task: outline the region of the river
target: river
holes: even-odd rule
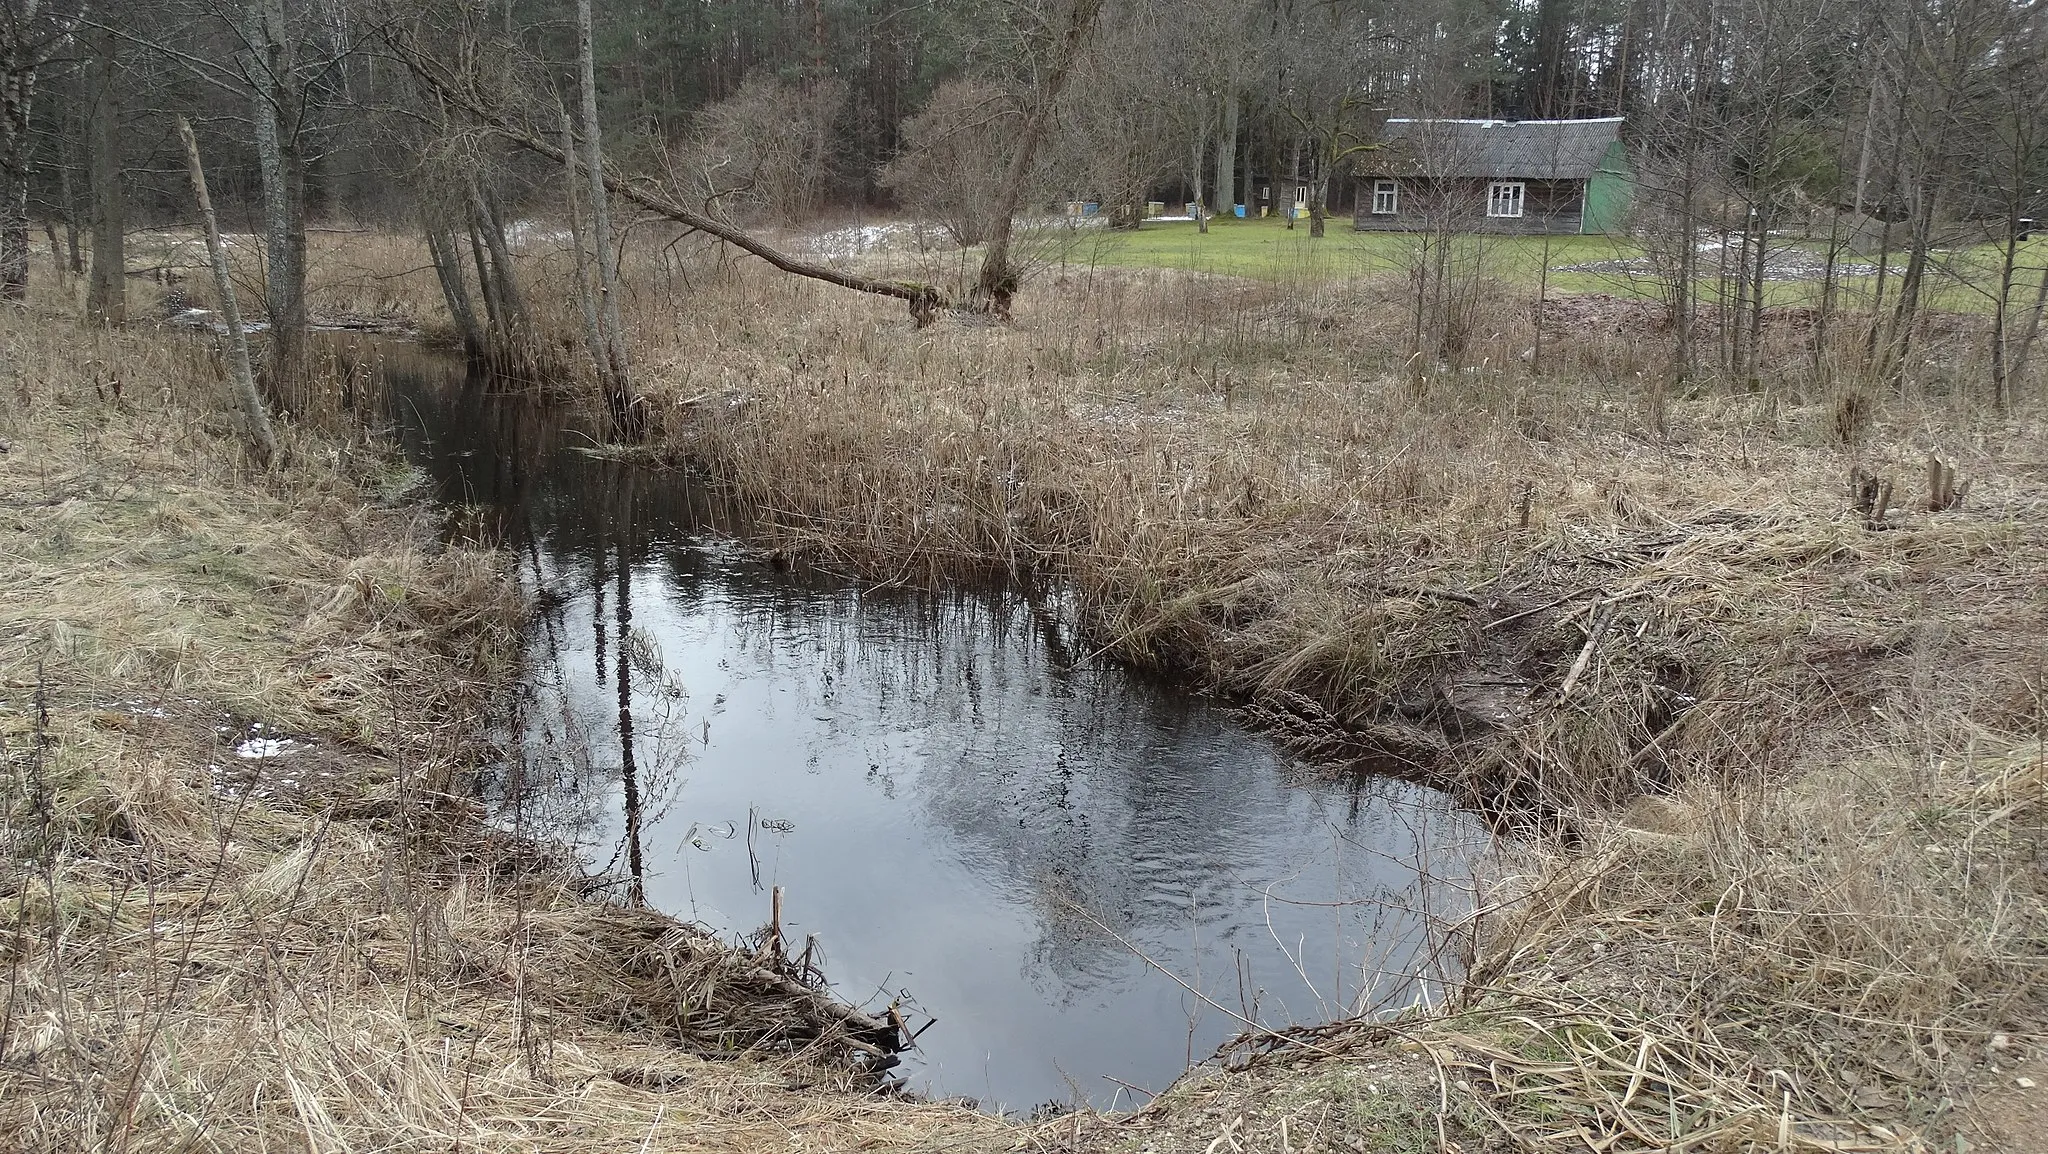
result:
[[[784,935],[794,948],[812,938],[840,997],[874,1009],[896,1002],[920,1033],[903,1071],[914,1090],[1008,1112],[1084,1102],[1109,1109],[1139,1104],[1254,1020],[1274,1027],[1399,1006],[1432,993],[1447,954],[1440,925],[1470,907],[1463,879],[1490,841],[1483,823],[1427,788],[1391,779],[1330,775],[1300,765],[1210,701],[1090,655],[1056,595],[1001,584],[924,593],[775,565],[743,546],[747,517],[699,478],[594,457],[576,424],[528,399],[490,395],[447,359],[384,345],[385,375],[407,455],[438,484],[454,530],[511,548],[540,608],[529,634],[516,789],[499,788],[504,820],[566,840],[625,897],[637,858],[647,903],[733,935],[766,923],[775,886],[784,889]],[[627,793],[638,795],[639,837],[627,839]]]

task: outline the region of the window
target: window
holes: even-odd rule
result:
[[[1524,216],[1524,182],[1493,182],[1489,185],[1488,204],[1488,217],[1518,218]]]
[[[1397,182],[1390,180],[1375,181],[1371,212],[1376,215],[1394,215],[1398,213],[1399,190]]]

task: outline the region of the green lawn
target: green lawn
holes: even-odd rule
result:
[[[1084,234],[1067,254],[1067,262],[1091,265],[1168,268],[1294,283],[1404,272],[1416,258],[1423,238],[1416,234],[1355,232],[1347,215],[1330,218],[1325,238],[1311,239],[1305,220],[1289,231],[1282,220],[1213,220],[1206,235],[1191,222],[1150,222],[1134,232],[1097,231]],[[1487,275],[1535,290],[1546,263],[1550,269],[1548,291],[1555,294],[1602,293],[1656,297],[1660,287],[1642,271],[1625,268],[1565,272],[1575,266],[1636,261],[1642,250],[1624,237],[1566,235],[1547,237],[1465,237],[1459,243],[1477,244]],[[1939,253],[1924,295],[1929,307],[1956,312],[1990,312],[2001,252],[1991,245]],[[2015,290],[2014,308],[2027,306],[2048,259],[2048,236],[2022,246],[2020,288]],[[1819,303],[1820,279],[1816,277],[1800,280],[1772,280],[1767,289],[1769,304],[1781,306]],[[1844,305],[1867,304],[1877,285],[1874,275],[1838,278]],[[1825,258],[1823,242],[1792,242],[1810,251],[1816,269]],[[1701,280],[1701,302],[1711,303],[1720,289],[1714,279]],[[1898,277],[1892,276],[1886,289],[1888,297],[1897,292]],[[1839,258],[1872,264],[1869,254]],[[1892,255],[1895,271],[1904,265],[1903,255]]]
[[[1151,222],[1134,232],[1100,232],[1086,235],[1067,256],[1070,262],[1111,266],[1162,267],[1278,281],[1313,280],[1401,272],[1415,256],[1421,238],[1413,234],[1355,232],[1348,215],[1329,218],[1326,237],[1311,239],[1306,220],[1290,231],[1282,220],[1213,220],[1206,235],[1192,222]],[[1477,237],[1492,275],[1534,286],[1547,255],[1551,267],[1635,257],[1639,250],[1624,241],[1604,236]],[[1562,291],[1623,291],[1619,277],[1553,272],[1553,286]]]

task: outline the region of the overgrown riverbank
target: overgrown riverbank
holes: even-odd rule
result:
[[[0,1020],[0,1145],[21,1150],[818,1149],[901,1146],[989,1134],[1001,1124],[957,1108],[912,1106],[851,1093],[855,1054],[759,962],[666,918],[589,901],[571,864],[484,826],[456,788],[487,749],[487,721],[516,666],[522,608],[492,554],[437,543],[413,473],[369,436],[289,429],[283,468],[251,473],[218,406],[215,367],[182,336],[92,333],[60,317],[13,314],[0,327],[0,750],[5,764],[4,1005]]]
[[[1101,652],[1191,677],[1240,701],[1312,757],[1399,766],[1485,806],[1507,800],[1529,813],[1595,810],[1690,781],[1753,777],[1877,743],[1907,694],[1912,712],[2031,734],[2042,718],[2033,673],[2043,641],[2034,576],[2048,566],[2048,481],[2035,466],[2048,434],[2038,416],[1999,417],[1923,391],[1903,404],[1792,382],[1769,394],[1665,396],[1614,370],[1653,355],[1642,341],[1585,333],[1553,353],[1555,374],[1533,378],[1509,352],[1526,333],[1498,335],[1501,354],[1470,369],[1402,375],[1369,285],[1295,298],[1264,285],[1106,272],[1049,284],[1014,327],[956,324],[914,333],[875,305],[740,271],[707,306],[657,328],[641,361],[669,454],[693,459],[760,508],[780,546],[879,578],[924,583],[974,569],[1029,570],[1070,581]],[[1849,479],[1856,468],[1891,481],[1896,508],[1874,520],[1855,511]],[[1925,477],[1931,457],[1973,482],[1960,508],[1931,511]]]
[[[1286,1150],[1361,1139],[1369,1149],[1431,1149],[1440,1139],[1553,1148],[1907,1148],[1986,1139],[1964,1102],[2022,1079],[2041,1036],[2048,927],[2039,863],[2048,571],[2048,433],[2037,410],[1991,414],[1930,374],[1887,394],[1789,372],[1763,393],[1668,392],[1640,374],[1659,358],[1656,335],[1589,328],[1559,336],[1539,378],[1514,353],[1530,335],[1510,310],[1471,368],[1419,371],[1390,359],[1402,320],[1383,286],[1285,286],[1116,270],[1048,274],[1010,327],[953,323],[915,332],[886,309],[739,268],[678,319],[647,316],[639,359],[665,451],[726,480],[767,515],[778,547],[885,580],[932,581],[979,568],[1030,570],[1069,581],[1100,652],[1188,676],[1238,700],[1313,757],[1419,774],[1484,804],[1562,820],[1571,840],[1532,846],[1520,876],[1494,879],[1471,926],[1472,980],[1446,1017],[1397,1032],[1360,1027],[1287,1048],[1291,1060],[1329,1052],[1409,1068],[1406,1097],[1314,1088],[1343,1070],[1255,1076],[1219,1107],[1198,1091],[1099,1134],[1113,1148]],[[1972,480],[1964,502],[1936,501],[1930,457]],[[1856,471],[1889,481],[1894,500],[1859,510]],[[1795,334],[1781,334],[1780,364],[1805,365]],[[1273,1099],[1291,1094],[1295,1130],[1281,1131]]]
[[[766,513],[767,545],[888,580],[928,582],[973,569],[1027,568],[1072,582],[1101,651],[1192,677],[1244,701],[1318,757],[1397,754],[1406,771],[1566,819],[1573,841],[1535,840],[1515,875],[1489,879],[1475,920],[1445,933],[1469,944],[1471,981],[1442,1013],[1389,1028],[1353,1025],[1243,1048],[1275,1051],[1246,1072],[1195,1079],[1134,1117],[1079,1115],[1022,1132],[953,1111],[792,1094],[602,1029],[557,1010],[557,1083],[536,1080],[506,994],[547,967],[503,961],[487,998],[441,943],[366,856],[350,876],[389,931],[359,1015],[370,1052],[411,1054],[425,1107],[397,1115],[416,1146],[470,1118],[476,1146],[570,1145],[556,1121],[598,1146],[637,1146],[657,1114],[709,1149],[781,1143],[788,1123],[817,1149],[858,1143],[1179,1151],[1355,1149],[1954,1149],[1956,1140],[2024,1150],[2044,1027],[2042,682],[2048,488],[2040,413],[1990,414],[1926,377],[1887,394],[1788,375],[1764,394],[1666,393],[1635,374],[1657,362],[1653,335],[1583,327],[1531,376],[1512,315],[1469,370],[1418,373],[1388,359],[1402,321],[1387,290],[1374,284],[1274,285],[1127,271],[1049,273],[1011,326],[910,326],[897,310],[730,267],[691,266],[687,308],[651,273],[631,281],[639,368],[662,455],[709,469]],[[383,1141],[345,1065],[266,1041],[263,1070],[317,1071],[354,1123],[323,1149]],[[536,925],[485,871],[450,889],[454,924]],[[598,1076],[615,1054],[690,1077],[684,1099],[637,1096]],[[302,1122],[297,1106],[224,1076],[278,1144]],[[1853,466],[1890,479],[1898,507],[1879,519],[1857,510],[1847,482]],[[1930,453],[1973,482],[1960,508],[1924,508]],[[379,744],[377,720],[405,714],[380,695],[351,714]],[[62,371],[82,383],[110,353],[85,351]],[[406,1015],[434,997],[483,1011]],[[126,740],[74,718],[79,742]]]

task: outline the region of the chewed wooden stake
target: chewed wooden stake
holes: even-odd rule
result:
[[[1930,511],[1940,512],[1959,508],[1966,498],[1972,483],[1966,479],[1959,482],[1953,466],[1941,460],[1938,456],[1930,454],[1927,464],[1928,484],[1928,507]]]
[[[1596,611],[1584,645],[1560,689],[1559,702],[1569,698],[1576,685],[1586,672],[1595,650],[1613,618],[1614,608],[1612,601],[1601,605]]]

